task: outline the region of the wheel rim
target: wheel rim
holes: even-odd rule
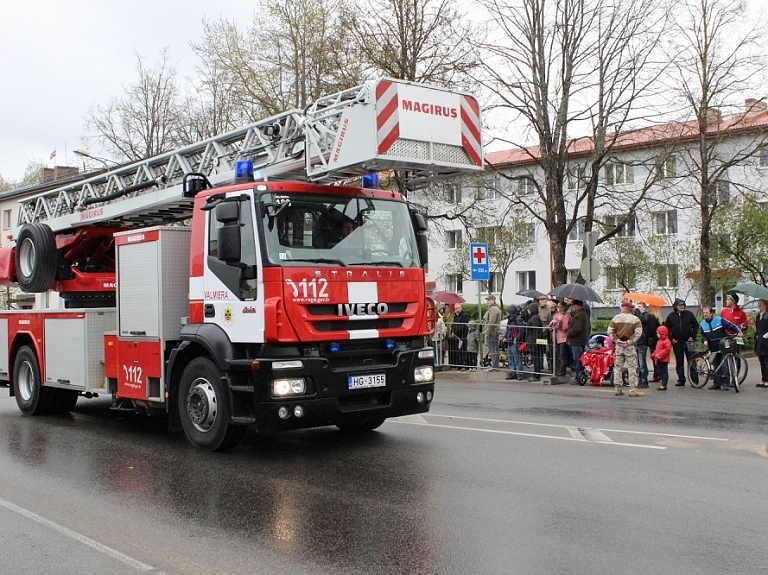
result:
[[[22,400],[26,402],[30,401],[33,395],[34,384],[34,380],[32,368],[29,362],[25,361],[21,366],[18,372],[17,378],[18,392]]]
[[[212,385],[206,379],[197,379],[193,383],[187,395],[187,409],[191,423],[199,431],[204,433],[209,431],[214,425],[216,420],[218,408],[216,394]]]
[[[29,239],[25,239],[18,248],[19,252],[19,259],[20,271],[24,277],[30,277],[33,271],[36,250],[33,242]]]

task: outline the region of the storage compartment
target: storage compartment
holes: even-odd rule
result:
[[[117,250],[117,279],[118,333],[119,337],[171,340],[177,340],[182,326],[182,318],[188,315],[190,229],[178,227],[154,227],[143,230],[115,234]]]
[[[44,353],[44,384],[55,387],[72,388],[81,391],[105,392],[106,388],[104,373],[104,333],[115,329],[115,309],[94,309],[76,313],[68,317],[44,317],[43,324],[45,348]]]

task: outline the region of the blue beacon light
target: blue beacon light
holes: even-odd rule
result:
[[[376,189],[380,189],[380,181],[378,172],[369,174],[363,175],[362,180],[362,188]]]
[[[235,183],[246,182],[250,182],[254,181],[254,171],[253,162],[250,160],[237,160],[235,167]]]
[[[334,342],[330,344],[329,348],[332,353],[336,353],[339,352],[340,348],[340,346],[338,343]]]

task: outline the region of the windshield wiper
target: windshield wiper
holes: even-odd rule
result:
[[[339,259],[325,258],[292,258],[292,259],[284,261],[299,262],[323,263],[326,264],[334,264],[338,265],[342,267],[346,267],[347,265],[345,262]]]
[[[367,265],[370,266],[389,266],[404,267],[400,261],[377,261],[373,262],[356,262],[348,264],[351,266]]]

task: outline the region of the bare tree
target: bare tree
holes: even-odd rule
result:
[[[580,217],[586,214],[586,230],[592,230],[594,212],[601,202],[600,195],[609,192],[597,186],[599,175],[624,130],[643,117],[646,99],[653,96],[655,83],[662,68],[654,58],[667,23],[661,0],[628,0],[620,3],[600,0],[483,0],[500,35],[478,47],[488,56],[483,61],[481,81],[491,92],[496,100],[491,109],[512,112],[514,121],[524,124],[523,137],[531,135],[537,145],[527,149],[543,177],[535,186],[536,201],[511,195],[509,200],[526,210],[545,226],[552,246],[553,271],[552,284],[557,285],[566,282],[565,250],[568,236]],[[564,187],[571,154],[579,148],[582,152],[584,169],[581,175],[584,186],[565,192]],[[642,198],[643,189],[631,201],[625,213],[630,213]],[[583,140],[574,140],[572,133],[579,130],[589,135]],[[505,139],[505,143],[522,146],[518,139]]]
[[[711,251],[711,232],[713,219],[723,206],[722,189],[729,184],[728,171],[750,160],[757,149],[765,147],[768,143],[763,136],[738,146],[733,133],[747,127],[750,111],[726,121],[721,114],[738,95],[756,84],[759,76],[765,69],[763,50],[765,35],[762,29],[752,25],[745,27],[748,13],[742,0],[682,0],[675,21],[676,52],[672,58],[675,68],[674,78],[692,117],[696,132],[696,139],[680,146],[688,176],[697,183],[693,199],[698,206],[700,218],[699,241],[699,298],[702,305],[714,305],[714,288],[712,284]]]
[[[715,241],[712,246],[712,261],[714,265],[732,266],[741,270],[754,282],[764,286],[768,285],[768,211],[765,206],[764,194],[750,193],[730,209],[718,211],[712,222],[712,237]]]
[[[469,23],[459,9],[456,0],[361,0],[349,6],[348,20],[353,30],[357,47],[369,70],[394,78],[453,87],[466,84],[468,72],[477,65],[477,59],[473,51],[473,40],[478,32],[477,28]]]
[[[179,140],[180,127],[184,121],[182,101],[177,81],[177,72],[171,62],[168,49],[163,49],[156,67],[147,68],[142,57],[136,54],[138,81],[125,87],[125,96],[112,98],[106,105],[92,104],[86,118],[86,128],[90,133],[83,140],[96,144],[117,161],[132,161],[150,157],[172,150],[182,144]]]
[[[203,21],[203,40],[192,45],[210,76],[229,85],[231,102],[249,121],[254,121],[292,109],[303,108],[319,97],[352,87],[360,83],[362,75],[358,57],[353,47],[349,29],[342,20],[343,0],[262,0],[251,27],[244,31],[239,30],[235,23],[227,20]]]

